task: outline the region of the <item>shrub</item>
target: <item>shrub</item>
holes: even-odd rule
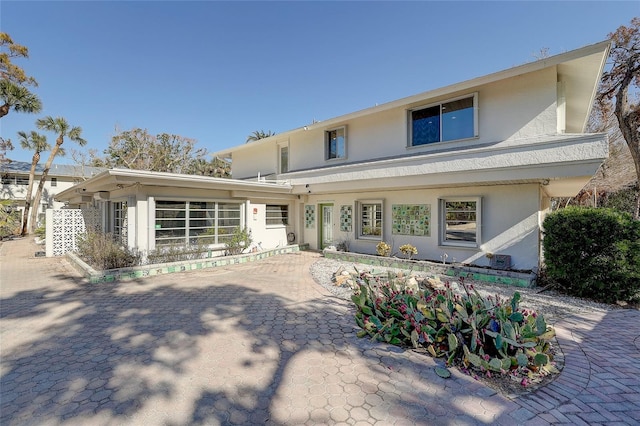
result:
[[[415,256],[418,252],[416,247],[410,244],[405,244],[401,246],[400,245],[399,249],[406,257],[407,255],[407,259],[411,259],[414,254]]]
[[[250,232],[247,228],[243,228],[237,227],[232,234],[225,244],[225,248],[228,255],[234,255],[241,254],[244,250],[250,246],[253,240],[252,239]]]
[[[382,241],[378,243],[376,247],[376,251],[379,256],[388,257],[390,256],[391,252],[391,246],[385,242],[383,241]]]
[[[425,349],[432,357],[445,357],[448,366],[458,365],[463,368],[483,372],[491,372],[529,378],[538,375],[545,375],[557,371],[551,363],[551,348],[548,342],[554,335],[553,329],[548,327],[542,315],[538,315],[534,312],[519,309],[520,295],[517,291],[510,300],[495,296],[483,297],[471,286],[463,286],[466,293],[460,294],[455,292],[448,283],[440,290],[413,290],[398,285],[392,280],[371,279],[362,274],[359,287],[351,297],[357,308],[356,323],[363,329],[358,333],[359,337],[369,336],[373,339],[396,345]]]
[[[86,263],[99,270],[104,270],[136,266],[140,264],[141,257],[139,253],[134,252],[127,247],[122,246],[115,240],[113,235],[108,233],[89,232],[78,238],[78,254]]]
[[[160,247],[148,252],[146,258],[146,263],[150,264],[167,263],[180,261],[195,260],[208,257],[209,253],[209,249],[204,238],[197,244],[192,244],[188,246],[174,244]]]
[[[544,237],[545,265],[547,277],[558,285],[560,290],[574,296],[583,297],[610,303],[620,300],[630,300],[637,296],[640,289],[640,222],[633,221],[630,215],[610,209],[570,207],[550,214],[544,221]]]

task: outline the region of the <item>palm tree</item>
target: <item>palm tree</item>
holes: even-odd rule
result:
[[[23,149],[32,151],[34,152],[30,170],[28,187],[26,192],[25,201],[25,206],[23,214],[21,233],[22,236],[26,235],[28,221],[32,200],[32,193],[36,167],[40,160],[41,152],[50,150],[51,149],[50,145],[46,142],[46,136],[40,134],[32,130],[28,135],[26,132],[20,131],[18,133],[20,144]]]
[[[82,127],[71,127],[63,117],[54,118],[50,116],[36,120],[36,125],[39,129],[49,131],[57,134],[56,143],[51,151],[48,159],[44,167],[36,193],[34,197],[30,218],[29,228],[32,232],[36,223],[38,209],[44,186],[49,171],[55,157],[62,149],[62,145],[66,136],[83,147],[87,142],[81,137]]]
[[[2,79],[0,82],[0,100],[2,104],[0,107],[0,118],[1,118],[8,114],[11,109],[17,112],[32,113],[37,113],[41,111],[42,107],[41,101],[36,95],[32,93],[25,87],[21,85],[15,84],[6,79]]]
[[[275,135],[275,133],[270,130],[266,131],[262,130],[259,130],[255,131],[247,137],[246,142],[247,143],[252,142],[269,137]]]

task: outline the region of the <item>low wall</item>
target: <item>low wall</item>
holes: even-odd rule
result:
[[[459,266],[432,262],[401,259],[393,257],[383,257],[379,256],[331,250],[324,250],[323,253],[326,258],[349,262],[359,263],[373,266],[393,268],[418,272],[430,273],[455,277],[462,277],[477,281],[492,283],[496,283],[519,287],[531,287],[535,286],[536,274],[463,266]]]
[[[291,245],[280,248],[262,251],[257,253],[252,253],[230,256],[224,256],[211,258],[141,266],[100,271],[96,270],[86,263],[72,252],[67,252],[66,256],[71,265],[91,283],[101,283],[134,280],[152,276],[212,268],[256,261],[280,254],[291,253],[300,251],[299,245]]]

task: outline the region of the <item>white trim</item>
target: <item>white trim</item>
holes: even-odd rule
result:
[[[439,217],[438,222],[439,226],[438,237],[439,246],[470,248],[479,248],[482,243],[482,196],[466,196],[445,197],[438,197],[438,207]],[[446,214],[445,203],[448,202],[476,202],[476,207],[475,211],[476,217],[475,224],[476,222],[475,242],[456,241],[446,240],[446,234],[447,230],[446,225]]]
[[[385,208],[384,199],[363,199],[359,200],[354,201],[356,215],[355,220],[356,218],[355,231],[354,236],[356,240],[367,241],[383,241],[385,221]],[[381,218],[380,235],[363,235],[362,232],[363,225],[362,220],[362,205],[372,205],[374,204],[379,204],[380,208]]]
[[[408,108],[407,107],[406,114],[407,144],[407,149],[419,148],[423,148],[427,146],[432,146],[436,144],[441,144],[475,139],[479,137],[478,100],[478,91],[451,98],[448,98],[440,101]],[[473,136],[457,139],[453,139],[443,140],[442,106],[445,104],[469,98],[472,98],[473,108]],[[413,119],[412,115],[414,112],[435,107],[440,106],[439,117],[439,132],[440,140],[424,144],[414,145],[413,142]]]
[[[348,152],[347,129],[347,124],[340,126],[331,128],[324,130],[324,160],[328,163],[332,163],[344,161],[348,159]],[[333,158],[329,158],[329,132],[341,130],[343,131],[344,147],[344,154],[345,155]]]

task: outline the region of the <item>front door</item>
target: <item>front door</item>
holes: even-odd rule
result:
[[[324,249],[328,246],[333,244],[333,204],[322,204],[318,207],[320,207],[321,216],[320,225],[320,249]]]

